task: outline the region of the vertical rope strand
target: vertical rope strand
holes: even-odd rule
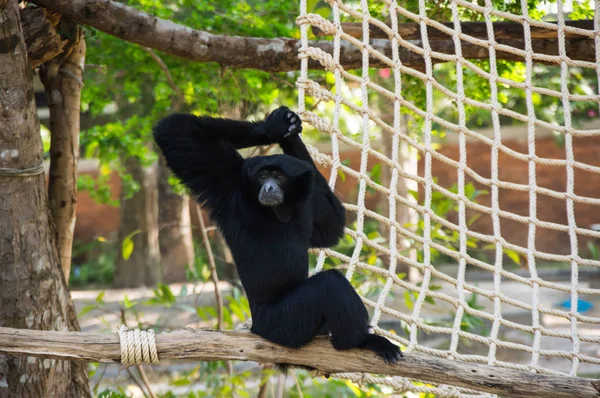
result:
[[[334,37],[333,61],[336,66],[333,72],[335,81],[335,97],[332,126],[333,131],[339,131],[339,123],[341,110],[342,96],[342,79],[339,67],[340,47],[341,36],[343,32],[341,26],[339,6],[337,1],[333,1],[331,5],[334,18],[334,23],[336,30]],[[337,133],[332,133],[331,135],[333,165],[332,163],[329,185],[333,192],[335,189],[337,178],[341,163],[339,151],[339,141]],[[320,250],[316,266],[316,272],[320,272],[323,268],[326,256],[324,250]]]
[[[370,46],[369,41],[370,34],[369,29],[369,19],[370,15],[367,0],[361,0],[363,38],[362,43],[362,75],[360,84],[362,100],[361,106],[363,126],[362,146],[360,170],[361,177],[359,184],[357,224],[357,228],[358,236],[356,240],[356,244],[348,269],[346,273],[346,277],[351,280],[359,259],[363,245],[364,227],[365,207],[366,181],[364,177],[367,173],[368,157],[370,149],[370,126],[368,92],[368,86],[370,82],[369,69],[369,50]]]
[[[494,29],[490,13],[493,11],[493,5],[491,0],[486,0],[484,15],[486,24],[488,39],[490,43],[489,50],[490,77],[489,81],[490,87],[490,101],[492,105],[492,125],[494,133],[491,157],[491,177],[492,183],[491,190],[492,220],[495,245],[494,276],[494,321],[492,325],[491,336],[493,342],[490,346],[488,353],[488,363],[495,363],[497,346],[495,343],[502,320],[501,303],[499,296],[501,293],[501,273],[503,269],[503,251],[500,218],[499,215],[500,210],[499,195],[499,150],[502,144],[502,139],[501,128],[498,111],[501,107],[498,98],[498,73],[497,71]]]
[[[394,63],[393,71],[394,77],[394,108],[392,150],[392,161],[395,165],[399,163],[399,136],[401,132],[401,105],[399,100],[401,93],[401,78],[399,50],[397,37],[398,35],[398,22],[396,10],[397,3],[396,0],[392,0],[389,6],[389,10],[393,35],[391,38],[392,56]],[[389,262],[389,275],[377,303],[372,320],[372,325],[377,326],[381,314],[381,310],[390,291],[393,284],[393,280],[392,275],[396,275],[396,271],[398,256],[398,250],[397,246],[398,238],[398,232],[394,224],[391,224],[389,228],[389,243],[390,247]],[[393,168],[391,178],[388,198],[389,210],[389,220],[396,220],[396,199],[395,195],[398,191],[398,186],[399,174],[397,168]]]
[[[467,164],[466,141],[464,131],[466,128],[466,117],[464,104],[465,96],[463,81],[462,48],[460,38],[460,34],[462,33],[460,20],[456,3],[452,3],[452,15],[454,23],[454,30],[453,39],[457,56],[456,71],[456,84],[458,97],[457,104],[459,119],[459,161],[458,176],[459,214],[458,216],[460,233],[459,240],[459,249],[460,255],[456,287],[457,297],[461,304],[457,309],[454,319],[453,330],[459,332],[462,323],[464,310],[468,305],[465,299],[464,288],[466,267],[467,229],[466,221],[465,194],[465,171]],[[451,339],[449,353],[449,357],[456,357],[459,338],[459,334],[453,332]]]
[[[526,55],[526,96],[527,110],[529,119],[528,128],[528,148],[530,159],[528,163],[529,179],[529,216],[530,222],[528,228],[528,247],[527,262],[531,278],[535,281],[537,278],[537,269],[536,258],[534,254],[536,247],[537,196],[537,188],[536,167],[535,158],[536,154],[535,135],[535,124],[536,116],[531,91],[533,71],[531,35],[529,22],[526,18],[523,23]],[[538,302],[539,298],[539,284],[534,281],[532,296],[532,323],[534,330],[534,338],[532,359],[531,363],[532,367],[536,368],[539,358],[539,349],[541,342]],[[521,0],[521,7],[524,17],[528,16],[528,7],[527,0]]]
[[[419,15],[421,19],[420,26],[424,55],[426,75],[427,79],[425,83],[426,89],[426,110],[424,132],[423,130],[426,151],[425,156],[425,195],[424,208],[431,210],[432,192],[432,158],[431,154],[432,148],[431,142],[432,128],[432,119],[434,115],[433,102],[433,67],[431,57],[431,50],[428,36],[427,25],[425,21],[426,16],[426,4],[425,0],[419,0]],[[428,293],[432,269],[431,260],[431,221],[429,211],[423,214],[424,221],[423,244],[423,259],[424,273],[419,295],[414,305],[412,317],[415,319],[419,319],[423,303]],[[410,344],[407,351],[412,351],[418,343],[417,338],[417,323],[413,322],[410,329]]]
[[[566,201],[570,243],[571,247],[571,315],[570,319],[571,327],[571,336],[573,347],[572,367],[570,374],[576,376],[579,366],[579,361],[580,343],[578,333],[578,322],[576,316],[578,309],[578,297],[579,282],[578,273],[579,269],[578,242],[577,235],[575,231],[577,227],[575,217],[573,200],[575,180],[573,164],[575,160],[573,151],[572,126],[571,117],[570,94],[568,86],[569,74],[568,57],[567,59],[565,44],[565,24],[562,0],[557,0],[558,37],[559,49],[559,54],[561,58],[561,83],[562,103],[564,111],[564,125],[567,131],[565,135],[565,145],[567,165],[567,197]]]

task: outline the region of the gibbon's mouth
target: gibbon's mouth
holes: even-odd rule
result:
[[[284,199],[282,194],[272,194],[264,193],[264,191],[260,191],[262,192],[259,195],[259,203],[264,206],[269,207],[275,207],[280,205],[283,203]]]

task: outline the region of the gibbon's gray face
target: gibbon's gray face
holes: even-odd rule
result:
[[[258,196],[259,203],[265,206],[270,207],[278,206],[284,202],[284,189],[289,179],[279,168],[262,168],[257,174],[257,179],[261,187],[259,193],[259,198]]]

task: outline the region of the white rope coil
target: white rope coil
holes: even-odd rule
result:
[[[133,365],[148,364],[158,364],[159,362],[156,345],[154,330],[143,331],[139,329],[130,330],[126,326],[122,325],[118,330],[118,334],[120,342],[121,354],[121,364],[126,367]]]

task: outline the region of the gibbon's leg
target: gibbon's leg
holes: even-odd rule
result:
[[[360,297],[342,273],[337,270],[327,270],[319,273],[305,280],[288,293],[275,300],[259,305],[253,313],[253,321],[252,332],[270,341],[289,347],[297,348],[307,343],[318,333],[329,329],[333,346],[339,350],[361,348],[373,351],[388,362],[394,362],[403,356],[400,349],[384,337],[369,333],[368,313]]]
[[[309,278],[298,285],[292,290],[278,299],[259,305],[253,315],[253,332],[270,341],[289,347],[299,347],[309,342],[318,332],[322,332],[328,328],[332,335],[332,342],[335,348],[342,349],[357,347],[366,339],[368,332],[368,314],[360,298],[344,276],[338,270],[327,270],[319,273]]]

